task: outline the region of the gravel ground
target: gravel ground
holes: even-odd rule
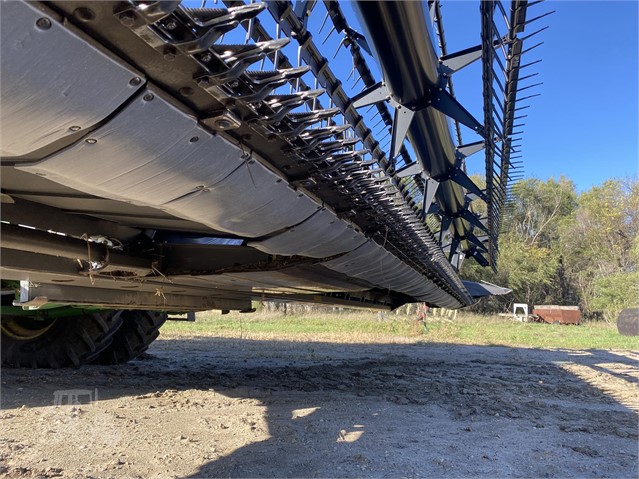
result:
[[[9,477],[487,477],[638,477],[639,354],[627,351],[536,350],[500,347],[423,344],[345,344],[199,337],[157,340],[143,358],[118,367],[92,366],[74,370],[3,369],[0,420],[0,473]],[[68,391],[79,389],[93,393],[78,398],[81,404],[66,404]],[[55,390],[65,404],[54,405]]]

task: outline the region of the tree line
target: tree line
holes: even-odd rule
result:
[[[461,273],[462,278],[477,281],[484,280],[514,290],[511,295],[487,298],[471,308],[478,312],[489,313],[509,311],[513,302],[527,303],[531,306],[544,304],[579,305],[585,317],[598,317],[614,321],[621,309],[639,305],[639,182],[635,179],[612,179],[581,193],[577,192],[573,182],[563,177],[558,180],[525,179],[513,185],[511,207],[499,240],[499,255],[496,275],[488,268],[482,268],[470,259],[463,263]],[[475,211],[481,213],[486,204],[474,204]]]

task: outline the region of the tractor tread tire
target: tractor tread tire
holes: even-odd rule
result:
[[[122,324],[121,311],[100,311],[93,313],[87,313],[66,318],[58,318],[48,330],[41,335],[32,339],[18,339],[2,332],[1,343],[1,361],[4,366],[19,367],[46,368],[78,367],[95,359],[105,349],[110,345],[113,336]],[[14,318],[3,318],[3,321],[12,321]]]
[[[95,364],[112,365],[124,363],[136,358],[146,351],[150,345],[159,335],[159,329],[163,325],[167,318],[166,313],[152,311],[133,310],[122,312],[123,324],[113,336],[111,344],[95,359]]]

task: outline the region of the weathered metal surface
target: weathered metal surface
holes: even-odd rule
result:
[[[35,6],[20,2],[7,2],[2,5],[1,39],[2,49],[2,62],[0,92],[2,97],[1,134],[0,151],[3,156],[22,156],[64,138],[89,129],[112,113],[140,88],[144,79],[138,72],[115,61],[58,22],[54,17],[40,10]]]
[[[12,132],[2,157],[2,196],[14,202],[4,220],[50,230],[80,236],[108,233],[115,246],[111,260],[124,253],[154,267],[139,285],[147,306],[154,288],[172,276],[175,290],[197,297],[208,294],[245,301],[266,295],[371,304],[381,307],[417,300],[454,309],[474,301],[457,274],[463,258],[472,257],[484,265],[494,262],[511,147],[512,115],[526,14],[527,2],[513,1],[510,22],[500,1],[482,10],[482,22],[495,21],[481,32],[482,45],[451,54],[446,51],[439,3],[430,1],[428,14],[420,3],[361,3],[360,8],[370,32],[368,40],[355,31],[337,2],[305,2],[298,9],[287,0],[261,3],[225,0],[214,8],[191,8],[178,2],[52,2],[45,5],[2,4],[2,57],[3,133]],[[508,52],[506,91],[500,94],[493,82],[498,55],[483,55],[486,120],[482,125],[456,101],[450,76],[488,49]],[[85,288],[88,280],[71,263],[52,257],[45,243],[16,249],[2,265],[9,279],[37,278]],[[483,192],[466,176],[464,160],[484,142],[461,144],[460,123],[491,140],[488,190]],[[362,88],[369,89],[386,78],[395,120],[382,94],[369,110],[357,107]],[[119,302],[121,285],[95,272],[106,303]],[[385,78],[376,78],[368,64],[369,45],[374,45]],[[477,197],[488,202],[489,218],[477,217],[470,203]],[[219,250],[211,246],[227,240],[242,247]],[[453,141],[445,115],[457,124],[457,142]],[[439,51],[430,33],[430,20],[435,19]],[[234,267],[220,271],[212,268],[233,258]],[[194,240],[199,248],[171,248]],[[329,33],[320,39],[322,13]],[[501,158],[501,171],[493,169],[492,158]],[[411,148],[404,146],[404,131],[409,133]],[[37,204],[46,208],[46,215],[37,213]],[[500,108],[506,117],[493,121]],[[496,23],[507,29],[498,35]],[[352,65],[348,77],[342,65]]]
[[[581,321],[581,313],[578,306],[567,306],[545,305],[534,306],[533,315],[538,317],[544,322],[552,324],[558,323],[559,324],[573,324],[578,325]]]

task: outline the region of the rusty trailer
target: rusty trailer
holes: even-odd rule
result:
[[[578,306],[539,305],[533,309],[533,315],[541,321],[551,324],[570,324],[579,325],[581,321],[581,313]]]

